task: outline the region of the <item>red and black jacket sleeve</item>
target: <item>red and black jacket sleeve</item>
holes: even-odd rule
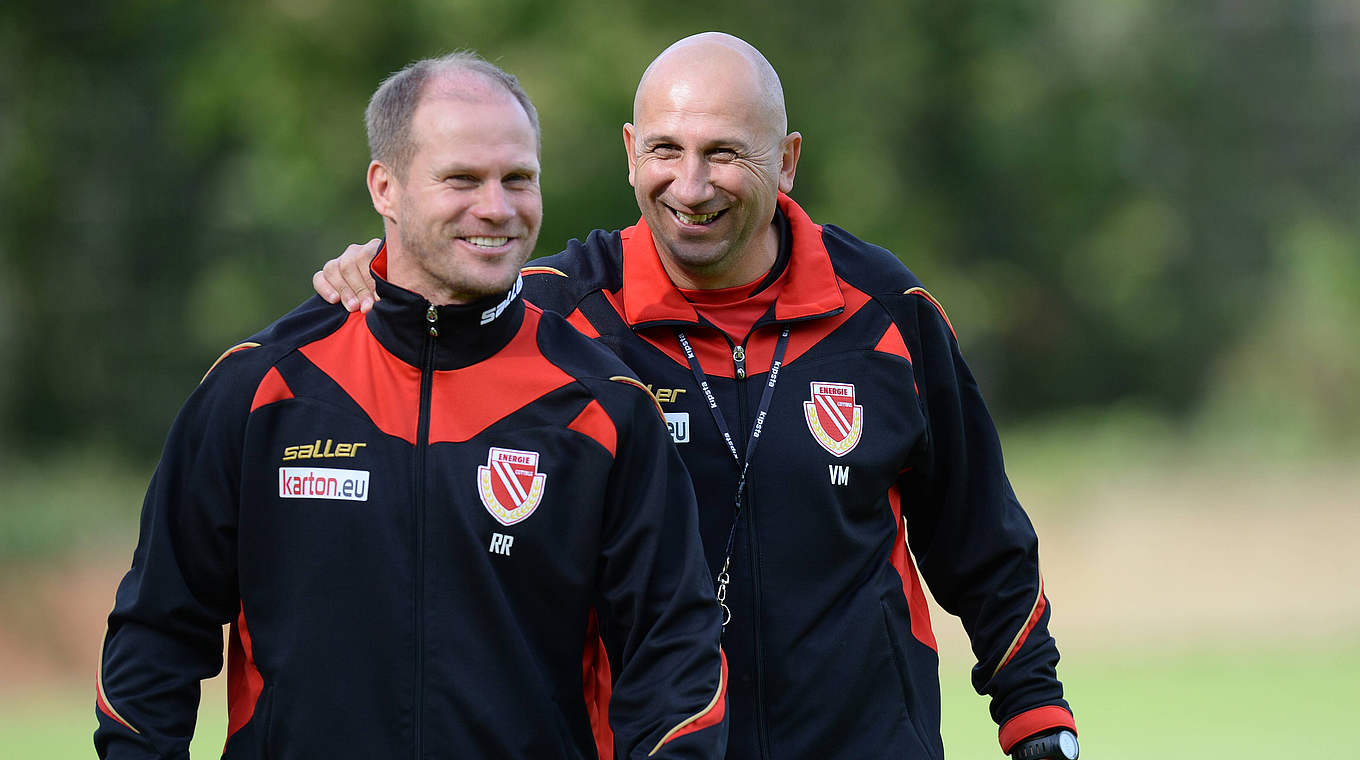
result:
[[[726,664],[720,649],[720,616],[698,535],[697,514],[692,485],[650,393],[629,375],[606,381],[590,381],[601,405],[616,424],[617,438],[603,518],[598,590],[601,632],[615,677],[609,711],[616,757],[721,758],[726,745]]]
[[[992,697],[990,713],[1000,727],[1000,742],[1005,752],[1028,735],[1058,727],[1076,728],[1055,670],[1060,656],[1048,629],[1050,609],[1040,573],[1037,537],[1006,476],[999,438],[976,381],[963,360],[954,331],[940,305],[920,287],[911,287],[899,294],[882,297],[908,344],[919,406],[926,421],[926,436],[900,480],[901,492],[922,495],[903,502],[911,548],[933,593],[943,609],[961,618],[978,662],[971,673],[974,689]]]
[[[103,644],[96,681],[97,729],[93,738],[100,758],[187,758],[198,709],[201,681],[220,672],[223,648],[222,627],[238,613],[236,521],[244,434],[252,396],[264,371],[259,350],[248,348],[225,355],[186,401],[172,427],[144,501],[139,538],[131,568],[119,586]]]

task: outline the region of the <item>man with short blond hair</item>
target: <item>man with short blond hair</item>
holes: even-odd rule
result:
[[[187,757],[202,680],[221,669],[222,626],[228,623],[228,735],[223,758],[707,758],[721,758],[725,744],[726,668],[719,644],[720,618],[702,554],[692,488],[650,393],[620,361],[557,317],[523,302],[520,269],[533,249],[542,218],[537,117],[514,78],[472,55],[417,62],[386,81],[374,96],[368,123],[373,152],[366,179],[388,241],[373,265],[378,307],[354,316],[315,297],[221,357],[179,413],[147,495],[138,546],[111,613],[98,674],[96,749],[103,758]]]

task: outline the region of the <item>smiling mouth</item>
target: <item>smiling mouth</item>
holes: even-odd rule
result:
[[[666,207],[671,211],[680,222],[686,225],[705,225],[709,224],[725,213],[726,209],[715,212],[704,214],[688,214],[669,207]]]
[[[470,236],[459,238],[473,245],[482,248],[498,248],[507,244],[511,238],[504,236],[497,237],[479,236]]]

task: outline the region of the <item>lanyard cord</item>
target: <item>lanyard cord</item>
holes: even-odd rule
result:
[[[734,500],[734,513],[726,544],[724,562],[716,578],[717,586],[717,599],[723,612],[723,630],[731,619],[731,611],[726,603],[727,587],[730,581],[729,569],[737,523],[743,506],[748,468],[761,434],[787,345],[790,331],[786,326],[777,341],[768,376],[760,401],[752,431],[748,440],[744,457],[738,454],[734,441],[708,381],[684,332],[677,329],[676,335],[694,376],[705,397],[714,420],[740,472]]]

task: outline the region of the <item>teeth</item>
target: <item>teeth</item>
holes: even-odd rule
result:
[[[684,222],[688,224],[704,224],[715,218],[719,212],[715,212],[707,214],[696,215],[692,215],[677,211],[673,212]]]
[[[480,247],[499,247],[505,245],[509,239],[508,237],[487,237],[478,236],[474,237],[468,237],[464,238],[467,242]]]

